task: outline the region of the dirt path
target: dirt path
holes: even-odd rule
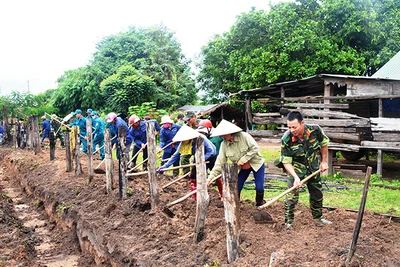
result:
[[[4,192],[9,185],[10,181],[17,182],[18,187],[7,192],[13,203],[7,202],[9,209],[4,209],[8,215],[14,215],[10,204],[15,204],[15,217],[35,231],[25,239],[32,240],[37,235],[40,242],[34,242],[29,249],[12,250],[18,242],[10,243],[10,240],[19,240],[17,236],[9,236],[16,229],[1,227],[1,232],[0,255],[11,255],[1,258],[3,266],[54,266],[58,260],[68,259],[71,266],[156,266],[227,266],[224,212],[222,203],[219,199],[217,191],[211,187],[209,191],[211,202],[208,210],[204,240],[197,244],[193,242],[194,223],[196,214],[196,204],[188,200],[171,208],[176,217],[171,218],[160,212],[151,211],[148,189],[148,176],[139,176],[127,183],[132,193],[126,200],[120,201],[116,189],[110,197],[105,192],[105,175],[96,174],[91,184],[87,184],[87,172],[86,163],[83,156],[83,174],[77,177],[65,172],[65,164],[63,151],[56,151],[56,160],[48,162],[48,152],[34,156],[32,151],[17,151],[0,149],[0,153],[2,173],[0,183]],[[326,218],[335,222],[331,227],[312,221],[309,209],[301,203],[296,209],[294,228],[290,232],[283,227],[283,204],[279,201],[266,210],[276,219],[274,224],[256,224],[252,214],[256,212],[253,201],[241,202],[241,230],[240,259],[228,266],[269,266],[272,253],[275,258],[272,266],[343,266],[352,236],[357,214],[338,209],[334,211],[324,211]],[[360,234],[356,255],[353,259],[352,266],[400,266],[400,225],[367,212],[364,216],[363,225]],[[186,180],[173,185],[167,192],[160,192],[160,201],[163,205],[184,195],[190,190]],[[159,187],[171,181],[171,177],[165,175],[159,177]],[[21,195],[17,188],[24,188],[25,192]],[[115,177],[117,177],[117,167],[115,162]],[[47,217],[41,217],[45,213]]]

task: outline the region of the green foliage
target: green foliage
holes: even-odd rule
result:
[[[153,102],[145,102],[138,106],[133,106],[129,107],[129,114],[132,115],[136,115],[140,117],[140,118],[144,118],[146,116],[150,116],[150,118],[155,119],[159,121],[162,116],[167,114],[169,113],[165,110],[161,109],[156,109],[156,104]]]
[[[82,68],[65,72],[59,80],[59,86],[53,99],[56,106],[63,112],[71,111],[77,108],[94,108],[99,111],[112,111],[120,113],[127,113],[129,106],[140,105],[144,102],[155,102],[158,109],[172,109],[195,102],[197,97],[191,70],[187,61],[181,51],[180,45],[175,38],[173,33],[163,25],[146,28],[131,27],[128,31],[106,37],[97,44],[97,50],[93,56],[93,60],[86,66]]]
[[[202,101],[206,102],[223,101],[231,94],[242,90],[261,88],[273,83],[303,78],[320,73],[328,73],[354,75],[370,74],[387,62],[399,49],[398,41],[400,36],[400,2],[393,0],[386,1],[342,0],[299,0],[295,2],[279,3],[271,6],[270,12],[252,10],[239,16],[229,32],[214,37],[207,45],[202,48],[201,59],[198,65],[201,70],[197,78],[200,88],[203,92]]]

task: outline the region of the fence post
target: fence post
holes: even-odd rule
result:
[[[34,151],[34,153],[35,155],[39,154],[41,150],[40,143],[39,125],[38,120],[38,115],[32,115],[32,144]]]
[[[232,262],[237,260],[239,256],[240,225],[240,217],[239,200],[237,183],[238,183],[238,164],[229,165],[231,164],[224,164],[222,167],[223,191],[224,207],[225,218],[226,232],[227,251],[228,259],[228,263],[232,263]]]
[[[147,165],[148,171],[149,187],[151,203],[151,207],[153,210],[157,208],[158,208],[159,203],[158,184],[156,172],[156,147],[155,130],[155,126],[154,122],[148,122],[150,123],[146,123],[147,145],[148,157],[148,163]]]
[[[113,169],[114,169],[112,157],[112,145],[111,141],[110,130],[106,128],[104,137],[105,141],[105,158],[106,178],[106,184],[107,194],[111,194],[113,187],[114,180],[113,173]]]
[[[71,172],[73,167],[72,166],[72,161],[71,144],[70,133],[69,131],[65,131],[64,133],[66,157],[66,172]]]
[[[56,145],[55,136],[53,131],[52,130],[49,134],[50,148],[50,161],[54,160],[55,158],[55,149]]]
[[[74,126],[74,141],[75,147],[74,151],[75,165],[75,176],[79,176],[82,172],[82,168],[80,160],[80,139],[79,128],[78,126]]]
[[[198,136],[196,143],[196,151],[195,155],[196,167],[197,192],[196,220],[195,221],[195,231],[194,240],[197,244],[199,242],[203,239],[204,233],[204,228],[207,215],[207,209],[209,205],[209,198],[207,186],[206,170],[206,166],[204,152],[204,139]]]
[[[118,129],[118,135],[119,157],[119,193],[120,199],[125,199],[127,196],[127,180],[126,176],[127,168],[127,160],[125,150],[126,152],[126,127],[124,126],[119,126]]]
[[[88,183],[90,184],[92,181],[94,176],[93,163],[93,158],[92,139],[92,120],[88,118],[86,120],[86,128],[87,144],[88,162]]]

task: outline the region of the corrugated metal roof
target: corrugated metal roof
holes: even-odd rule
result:
[[[381,78],[395,78],[400,79],[400,50],[398,53],[383,66],[376,72],[370,77]]]

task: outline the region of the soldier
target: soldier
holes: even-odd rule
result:
[[[59,122],[60,120],[61,119],[56,116],[58,115],[52,114],[51,117],[51,128],[55,135],[55,143],[58,138],[60,140],[60,144],[63,149],[65,148],[64,138],[63,127]]]
[[[324,133],[320,126],[316,125],[305,124],[302,114],[297,111],[292,111],[287,116],[288,131],[283,136],[281,142],[281,156],[277,164],[281,163],[286,171],[288,176],[288,189],[296,185],[298,189],[303,185],[302,180],[309,175],[319,169],[323,172],[328,169],[327,159],[329,138]],[[319,173],[317,176],[307,181],[307,185],[309,192],[310,207],[313,219],[325,224],[333,224],[322,217],[323,198],[321,180]],[[285,224],[287,228],[291,228],[294,221],[294,210],[295,206],[298,202],[299,194],[297,189],[288,194],[285,199]],[[320,160],[317,153],[320,149],[322,160]]]

